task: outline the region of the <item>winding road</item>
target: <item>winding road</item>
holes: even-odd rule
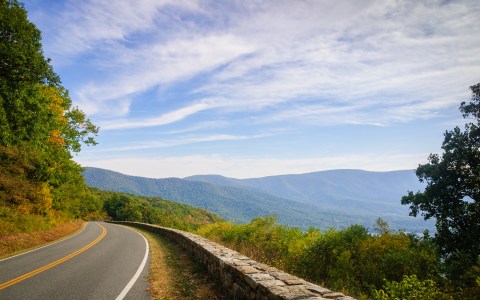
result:
[[[0,299],[141,299],[152,299],[147,292],[148,284],[146,277],[148,273],[148,243],[142,235],[124,226],[99,222],[88,222],[82,231],[71,237],[56,243],[0,261]]]

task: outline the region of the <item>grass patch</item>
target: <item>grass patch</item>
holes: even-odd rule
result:
[[[223,294],[220,287],[209,277],[204,267],[198,263],[195,262],[177,245],[161,235],[137,228],[135,228],[147,238],[150,248],[150,265],[149,280],[151,285],[149,291],[154,299],[163,300],[189,299],[204,300],[214,300],[227,299]]]
[[[52,228],[46,230],[42,230],[26,233],[14,233],[0,236],[0,258],[3,258],[17,254],[26,250],[29,250],[44,245],[75,233],[81,229],[85,221],[76,221],[72,222],[68,222],[56,225]]]

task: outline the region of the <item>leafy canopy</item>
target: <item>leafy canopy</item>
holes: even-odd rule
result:
[[[72,107],[72,102],[67,91],[61,84],[59,76],[55,74],[48,58],[44,58],[41,42],[41,34],[34,24],[29,21],[23,5],[16,0],[0,0],[0,164],[2,168],[0,176],[0,206],[21,210],[26,213],[47,214],[53,209],[72,206],[62,202],[75,201],[60,190],[83,186],[81,167],[72,160],[72,153],[80,152],[82,144],[95,145],[94,137],[99,130],[88,120],[83,112],[76,107]]]
[[[471,102],[462,102],[459,109],[465,119],[470,121],[464,126],[463,130],[458,126],[451,130],[445,132],[442,147],[444,152],[441,156],[437,154],[430,154],[427,164],[421,165],[417,168],[416,173],[420,181],[428,183],[424,191],[415,193],[411,192],[402,198],[402,204],[410,206],[410,215],[416,216],[420,213],[425,219],[436,218],[436,232],[435,240],[441,254],[448,260],[455,260],[455,257],[468,256],[471,265],[475,264],[480,254],[480,83],[470,87],[472,93]]]
[[[48,142],[56,143],[70,151],[79,152],[81,143],[96,144],[90,134],[98,134],[98,129],[86,118],[84,113],[77,108],[73,107],[67,91],[61,84],[60,79],[54,72],[50,64],[50,59],[44,57],[41,42],[41,34],[34,24],[28,21],[26,12],[23,5],[14,0],[0,0],[0,132],[0,144],[7,146],[26,142],[33,143],[39,147]]]

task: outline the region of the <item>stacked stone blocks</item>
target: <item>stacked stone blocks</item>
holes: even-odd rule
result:
[[[266,300],[318,300],[323,299],[354,300],[356,299],[311,283],[273,267],[255,261],[237,252],[197,235],[179,230],[149,224],[133,222],[114,222],[138,227],[161,234],[179,245],[196,260],[202,263],[207,269],[209,274],[220,282],[228,295],[229,299],[240,300],[249,300],[253,299]]]

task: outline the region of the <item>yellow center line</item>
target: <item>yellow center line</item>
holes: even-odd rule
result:
[[[101,225],[96,223],[102,230],[102,234],[97,238],[89,244],[82,248],[70,254],[51,263],[32,271],[22,275],[9,281],[0,284],[0,290],[4,289],[36,275],[47,270],[56,266],[76,256],[92,247],[105,237],[107,232],[106,228]]]

